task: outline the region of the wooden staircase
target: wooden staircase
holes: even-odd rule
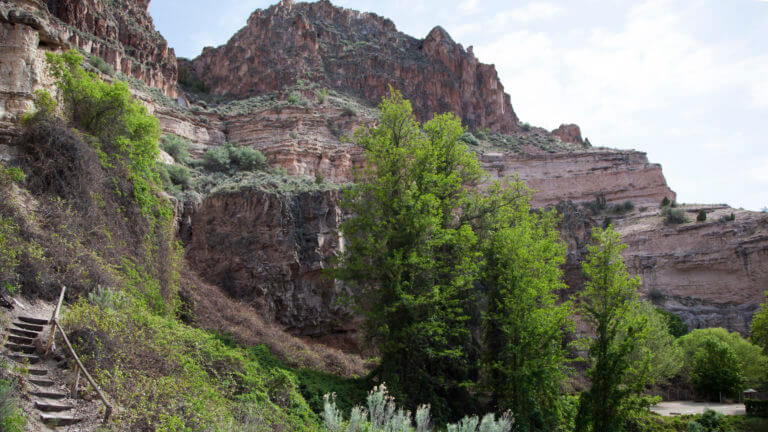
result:
[[[80,423],[84,419],[76,414],[77,401],[70,397],[70,391],[59,385],[52,379],[51,366],[43,361],[34,342],[43,331],[44,327],[51,324],[49,320],[25,316],[18,316],[11,324],[5,346],[6,355],[11,359],[26,366],[28,375],[27,382],[31,384],[32,389],[29,393],[34,399],[34,406],[40,413],[39,417],[42,422],[52,428]]]

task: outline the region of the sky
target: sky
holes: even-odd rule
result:
[[[522,0],[331,0],[336,5],[367,12],[373,12],[391,19],[400,31],[422,39],[433,27],[440,25],[465,47],[472,46],[480,62],[494,64],[520,120],[552,130],[562,123],[577,123],[593,145],[648,152],[649,161],[661,164],[669,186],[678,193],[678,201],[688,203],[723,203],[756,211],[768,207],[768,0],[645,0],[635,1],[597,0],[558,1]],[[222,45],[240,28],[255,9],[268,7],[276,1],[252,0],[217,0],[214,8],[205,0],[153,0],[149,7],[156,26],[180,57],[196,57],[204,47]]]

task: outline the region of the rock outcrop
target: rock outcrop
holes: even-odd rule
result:
[[[338,230],[342,215],[339,207],[337,191],[306,192],[293,195],[284,195],[246,188],[238,191],[217,193],[207,197],[192,213],[189,233],[185,239],[188,260],[206,280],[222,288],[233,297],[253,303],[261,311],[282,324],[288,330],[301,335],[321,335],[337,330],[350,314],[337,302],[344,289],[323,272],[342,245]]]
[[[574,124],[562,124],[556,129],[551,132],[552,135],[560,139],[561,141],[569,143],[584,145],[584,141],[582,138],[581,132],[579,126]]]
[[[210,87],[212,93],[240,98],[282,89],[301,80],[309,80],[376,103],[387,93],[389,84],[400,90],[413,104],[420,119],[428,119],[435,113],[456,112],[470,128],[489,128],[494,131],[507,132],[518,130],[518,120],[493,66],[480,63],[470,49],[466,50],[458,44],[440,27],[433,29],[425,39],[419,40],[399,32],[391,21],[373,14],[335,7],[327,0],[311,3],[296,3],[285,0],[265,10],[256,10],[250,17],[246,26],[234,35],[226,45],[216,48],[206,48],[200,56],[192,61],[193,73]]]
[[[629,271],[641,277],[644,291],[650,299],[668,310],[680,315],[691,328],[699,328],[720,326],[747,334],[753,313],[765,299],[765,293],[768,288],[768,214],[737,210],[722,206],[683,206],[691,222],[679,225],[666,225],[657,211],[635,215],[614,222],[623,240],[628,246],[624,254]],[[703,207],[708,214],[708,222],[695,222],[696,213]],[[735,221],[720,220],[733,212]]]

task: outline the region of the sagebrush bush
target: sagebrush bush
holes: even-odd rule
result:
[[[236,147],[229,143],[225,143],[223,146],[209,149],[203,156],[203,166],[210,171],[217,172],[228,172],[233,173],[239,171],[252,171],[262,169],[266,167],[266,157],[259,151],[246,146]]]
[[[429,405],[422,405],[418,407],[414,417],[410,411],[397,407],[394,398],[388,394],[387,387],[383,384],[372,389],[366,399],[366,408],[357,405],[351,409],[348,420],[344,420],[344,414],[336,405],[335,394],[326,394],[324,398],[324,405],[322,416],[326,428],[331,432],[432,432],[435,426],[431,420]],[[487,414],[481,420],[476,416],[465,417],[455,424],[446,425],[447,432],[510,432],[514,423],[511,413],[507,413],[497,419],[494,414]]]
[[[684,210],[670,207],[665,207],[662,212],[662,215],[665,219],[665,223],[672,225],[676,224],[680,224],[690,222]]]
[[[189,149],[189,143],[181,137],[174,134],[169,134],[162,137],[161,144],[162,149],[180,163],[187,163],[189,158],[188,147]]]
[[[472,145],[476,146],[480,145],[480,141],[470,132],[466,132],[462,135],[461,140],[464,142],[470,145]]]
[[[703,222],[707,220],[707,215],[706,211],[702,209],[702,210],[699,211],[697,215],[697,221],[699,222]]]

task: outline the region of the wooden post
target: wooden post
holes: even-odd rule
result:
[[[107,422],[113,410],[112,405],[107,400],[105,396],[99,387],[85,368],[73,348],[65,333],[61,327],[57,320],[54,320],[55,324],[62,333],[62,337],[67,347],[74,358],[79,368],[90,384],[93,386],[106,408],[105,416],[103,422]]]
[[[56,323],[61,306],[63,301],[66,288],[64,285],[62,288],[58,302],[51,319],[51,325],[49,339],[43,357],[47,357],[53,346],[55,336],[56,328]]]
[[[75,365],[75,376],[71,393],[72,395],[72,399],[77,399],[77,395],[79,382],[80,374],[80,369],[78,365]]]

